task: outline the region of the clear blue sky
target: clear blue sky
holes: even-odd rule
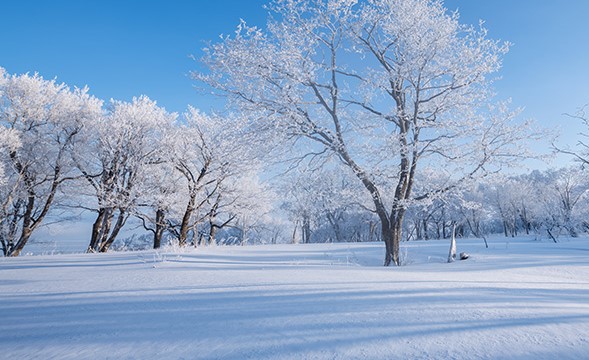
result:
[[[194,82],[187,77],[188,72],[197,68],[197,64],[188,57],[193,53],[197,58],[206,41],[216,41],[220,34],[233,32],[240,18],[257,25],[265,24],[266,12],[262,7],[266,0],[56,0],[2,0],[0,5],[0,65],[10,73],[38,72],[46,78],[57,77],[59,81],[78,86],[89,85],[92,93],[103,99],[113,98],[127,100],[136,95],[146,94],[171,111],[183,111],[188,103],[209,112],[212,100],[193,90]],[[446,0],[448,9],[459,9],[463,22],[477,24],[479,19],[485,20],[491,37],[513,42],[514,46],[505,59],[502,80],[496,85],[501,97],[512,97],[515,105],[526,107],[525,116],[534,118],[547,127],[563,126],[563,141],[575,142],[575,134],[580,128],[575,122],[562,116],[563,112],[574,112],[577,107],[589,102],[589,0]]]

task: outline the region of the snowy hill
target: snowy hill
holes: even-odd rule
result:
[[[117,253],[94,255],[31,256],[18,258],[0,258],[1,359],[586,359],[589,353],[589,241],[585,239],[563,240],[560,244],[523,239],[491,239],[489,250],[478,240],[459,240],[458,251],[467,251],[472,258],[450,264],[445,263],[448,247],[447,241],[404,243],[406,267],[382,268],[383,244],[327,244],[205,248],[183,253],[161,252]]]

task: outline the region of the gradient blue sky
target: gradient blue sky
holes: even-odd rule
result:
[[[104,99],[114,98],[128,101],[132,96],[146,94],[170,111],[183,111],[188,103],[208,112],[212,108],[211,100],[194,90],[194,82],[186,75],[198,66],[188,55],[199,56],[201,48],[209,41],[215,41],[221,33],[232,33],[241,18],[252,24],[264,26],[266,13],[262,6],[266,0],[118,0],[37,0],[1,0],[0,6],[0,65],[10,73],[38,72],[46,78],[57,77],[59,81],[78,86],[88,85],[94,95]],[[481,19],[485,20],[491,37],[511,41],[515,45],[505,59],[502,79],[496,87],[501,97],[512,97],[515,105],[526,107],[524,116],[536,119],[540,125],[550,128],[562,127],[562,142],[574,143],[581,128],[578,123],[563,116],[563,112],[574,112],[576,108],[589,102],[589,0],[446,0],[446,8],[459,10],[463,22],[475,24]]]

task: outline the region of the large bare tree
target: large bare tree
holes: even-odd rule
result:
[[[515,159],[520,151],[512,144],[524,138],[523,125],[514,125],[512,121],[517,112],[492,103],[492,76],[500,69],[502,56],[508,51],[508,44],[488,39],[484,28],[460,25],[457,13],[449,13],[439,0],[371,0],[367,1],[275,0],[268,7],[271,13],[266,29],[251,27],[242,22],[233,36],[227,36],[207,49],[202,61],[208,66],[208,71],[194,74],[195,78],[229,96],[228,104],[252,119],[257,131],[265,130],[284,135],[293,140],[308,139],[304,149],[310,154],[335,157],[358,178],[370,197],[381,224],[382,237],[386,245],[385,265],[399,265],[399,245],[402,238],[402,225],[408,204],[455,186],[465,179],[471,179],[497,169],[496,163]],[[442,167],[452,175],[452,182],[441,188],[413,194],[414,177],[420,167]]]

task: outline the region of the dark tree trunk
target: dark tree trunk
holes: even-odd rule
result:
[[[19,256],[23,249],[26,244],[30,238],[32,231],[29,230],[31,229],[26,228],[25,230],[24,228],[18,242],[16,244],[11,250],[8,255],[8,256],[12,257],[16,257]]]
[[[161,242],[165,228],[165,212],[163,209],[159,208],[156,211],[155,227],[154,236],[153,248],[158,250],[161,246]]]
[[[303,244],[307,244],[311,242],[311,228],[309,216],[305,215],[303,218],[302,228]]]
[[[44,201],[41,208],[36,208],[37,199],[41,201],[35,192],[33,185],[33,181],[24,168],[18,162],[16,165],[20,173],[23,174],[24,181],[28,189],[27,192],[28,194],[26,204],[25,211],[22,217],[23,221],[21,234],[18,241],[5,252],[8,256],[13,257],[19,256],[25,246],[29,240],[34,230],[41,224],[51,207],[60,182],[59,178],[60,172],[59,166],[56,165],[53,176],[49,193]],[[16,235],[17,223],[14,223],[14,235]],[[16,220],[16,214],[14,219]]]
[[[128,215],[124,209],[118,209],[119,213],[113,228],[111,231],[112,222],[114,215],[114,209],[110,208],[100,208],[97,218],[93,225],[92,229],[91,240],[87,250],[88,253],[97,252],[107,252],[110,247],[114,242],[125,223],[128,217]]]
[[[119,213],[115,224],[110,234],[105,233],[106,240],[100,245],[99,251],[103,253],[107,252],[110,247],[116,239],[120,231],[124,225],[128,216],[125,209],[119,209]]]
[[[381,223],[382,237],[385,243],[385,249],[386,253],[385,255],[384,266],[394,265],[399,266],[400,262],[399,256],[400,252],[400,244],[402,236],[402,226],[404,214],[402,210],[393,217],[392,221],[388,219],[383,219],[381,216]]]
[[[414,220],[415,236],[416,240],[422,240],[423,238],[422,226],[421,228],[422,221],[420,219],[416,219]]]
[[[190,221],[194,208],[195,199],[192,195],[189,200],[189,204],[187,206],[182,219],[178,240],[179,242],[179,246],[183,247],[187,244],[188,233],[190,229]]]
[[[529,235],[531,230],[531,224],[527,217],[527,211],[525,206],[522,206],[522,210],[520,213],[520,217],[523,224],[524,229],[526,233],[526,235]]]
[[[97,218],[94,223],[92,229],[91,240],[86,252],[95,252],[98,247],[99,241],[101,237],[101,231],[103,227],[103,222],[104,222],[107,210],[104,208],[100,208],[98,214]]]
[[[200,246],[204,246],[206,242],[205,243],[205,239],[204,232],[196,230],[195,232],[194,230],[194,235],[193,237],[192,244],[195,248]]]
[[[428,221],[425,219],[423,219],[423,230],[424,238],[425,240],[429,240],[428,229]]]
[[[31,226],[32,220],[32,214],[34,210],[35,198],[34,194],[30,193],[27,199],[27,204],[23,218],[23,222],[21,234],[16,244],[12,243],[8,251],[8,256],[13,257],[19,256],[30,237],[32,232]]]
[[[335,215],[335,214],[329,211],[325,214],[334,231],[336,242],[342,242],[343,240],[338,219]]]

